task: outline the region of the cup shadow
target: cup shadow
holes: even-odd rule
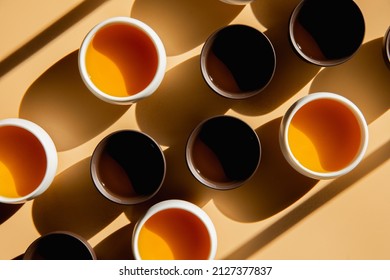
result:
[[[252,179],[244,185],[236,189],[218,193],[214,195],[214,202],[218,209],[228,217],[236,221],[249,223],[263,220],[281,211],[291,205],[306,194],[307,192],[315,186],[318,181],[304,176],[294,170],[286,161],[279,147],[279,130],[281,118],[277,118],[265,124],[257,129],[256,132],[259,136],[262,148],[262,156],[259,168]]]
[[[214,193],[218,192],[218,191],[211,189],[198,182],[192,175],[187,166],[185,155],[186,140],[184,139],[178,141],[169,148],[164,151],[164,154],[166,159],[167,167],[165,179],[159,192],[153,197],[147,201],[144,202],[126,209],[125,213],[131,222],[135,222],[139,220],[142,215],[153,205],[159,202],[170,199],[179,199],[191,202],[201,207],[203,206],[212,199]]]
[[[94,250],[97,256],[97,259],[102,260],[135,260],[134,256],[132,252],[132,236],[135,224],[136,223],[132,223],[121,228],[114,232],[94,247]]]
[[[137,122],[141,130],[153,137],[156,141],[162,145],[171,146],[173,143],[182,142],[186,139],[197,124],[206,118],[219,114],[223,114],[231,107],[232,101],[217,95],[206,85],[201,74],[199,56],[195,56],[172,69],[167,72],[162,83],[155,93],[146,99],[142,100],[136,104],[136,114]]]
[[[34,200],[32,210],[32,216],[35,226],[41,235],[54,231],[61,230],[74,232],[88,239],[105,227],[124,211],[124,206],[113,203],[104,198],[96,189],[90,176],[89,165],[90,167],[90,157],[82,160],[61,173],[56,178],[48,190]]]
[[[23,260],[24,254],[25,253],[21,254],[11,259],[14,260]]]
[[[327,186],[314,195],[297,207],[282,217],[257,235],[235,251],[223,258],[229,260],[246,259],[263,248],[268,244],[287,231],[306,217],[349,188],[356,182],[374,170],[387,160],[388,160],[390,153],[390,143],[389,141],[363,160],[360,165],[351,172],[333,181]]]
[[[288,33],[288,22],[291,14],[294,9],[302,0],[291,0],[287,1],[283,0],[256,0],[251,3],[251,7],[254,14],[260,23],[268,29],[279,27],[280,28],[283,26],[287,37]]]
[[[71,149],[80,145],[91,139],[107,128],[124,114],[128,110],[129,106],[118,106],[107,103],[94,96],[87,88],[84,84],[80,76],[78,68],[78,51],[74,51],[60,60],[39,77],[29,88],[25,94],[19,108],[19,117],[28,119],[36,123],[46,130],[52,138],[59,152]]]
[[[209,35],[217,29],[231,22],[240,12],[243,8],[243,6],[228,5],[218,0],[188,0],[184,1],[178,0],[167,0],[163,1],[157,0],[136,0],[132,8],[131,17],[139,19],[151,26],[161,38],[165,46],[168,57],[178,55],[190,50],[204,42]]]
[[[363,44],[354,57],[348,61],[336,67],[326,68],[321,71],[314,79],[310,88],[310,93],[325,91],[333,92],[344,96],[352,101],[360,108],[368,123],[372,123],[390,108],[390,73],[386,65],[382,55],[382,42],[383,38],[379,38]]]
[[[300,1],[264,0],[256,0],[251,5],[254,14],[260,23],[268,28],[264,33],[269,39],[274,47],[276,55],[276,67],[274,75],[267,87],[261,92],[253,97],[249,98],[247,102],[241,102],[236,104],[233,109],[240,113],[247,115],[262,115],[270,112],[278,107],[295,94],[309,82],[319,71],[320,67],[306,62],[299,58],[293,50],[288,37],[288,24],[290,15],[296,5]]]
[[[24,204],[10,204],[0,203],[0,225],[13,216],[23,205]]]
[[[31,56],[43,47],[72,26],[82,19],[87,15],[92,12],[108,0],[85,0],[81,2],[81,3],[44,30],[21,47],[16,50],[6,58],[0,62],[0,77],[7,73],[26,59]]]

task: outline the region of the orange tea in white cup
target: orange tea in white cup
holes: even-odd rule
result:
[[[283,118],[280,133],[280,141],[282,152],[289,163],[299,172],[310,177],[321,179],[333,178],[347,173],[357,166],[362,159],[367,147],[368,139],[368,129],[364,117],[358,108],[349,100],[339,95],[331,93],[315,93],[304,97],[299,100],[291,106]]]

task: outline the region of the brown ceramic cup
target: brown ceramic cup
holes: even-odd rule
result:
[[[324,67],[337,65],[350,59],[357,51],[363,42],[365,31],[365,24],[363,15],[358,5],[353,0],[303,0],[296,6],[291,15],[289,23],[289,38],[294,50],[300,58],[307,62]]]
[[[113,133],[102,139],[95,149],[92,155],[90,169],[93,182],[100,193],[108,199],[119,204],[128,205],[140,203],[146,201],[157,193],[161,187],[165,177],[166,167],[166,163],[164,155],[160,147],[156,141],[144,133],[133,130],[121,130]]]

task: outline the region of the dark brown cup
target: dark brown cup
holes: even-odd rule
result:
[[[386,64],[389,68],[390,70],[390,26],[387,30],[383,40],[383,54]]]
[[[235,117],[222,115],[210,118],[200,123],[192,132],[187,142],[186,149],[186,158],[187,164],[193,176],[201,183],[211,188],[221,190],[226,190],[236,188],[243,184],[251,178],[259,166],[261,155],[261,148],[260,141],[255,131],[245,122]]]
[[[96,255],[93,249],[90,245],[85,239],[78,235],[70,232],[56,231],[42,236],[35,240],[27,249],[23,257],[24,260],[96,260]]]
[[[120,130],[105,137],[96,147],[92,155],[90,168],[92,179],[96,187],[101,194],[108,199],[119,204],[128,205],[136,204],[146,201],[157,193],[161,187],[165,177],[166,169],[166,164],[165,157],[158,143],[149,136],[141,132],[133,130]]]
[[[276,66],[276,55],[272,44],[265,34],[253,27],[237,24],[227,26],[220,29],[213,33],[206,41],[202,49],[200,58],[201,70],[204,79],[210,88],[218,94],[224,97],[232,99],[244,99],[255,95],[262,91],[270,82],[274,74]]]
[[[357,4],[351,0],[303,0],[296,6],[291,15],[289,23],[289,39],[297,55],[306,62],[325,67],[338,65],[350,59],[357,51],[363,42],[365,31],[365,24],[363,15]]]

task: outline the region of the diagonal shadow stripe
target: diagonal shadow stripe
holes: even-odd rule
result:
[[[235,251],[225,257],[224,259],[229,260],[246,259],[264,247],[275,239],[300,222],[304,218],[324,205],[329,201],[350,187],[356,182],[374,170],[387,160],[390,158],[390,141],[388,141],[365,159],[354,171],[335,180],[328,185],[323,189],[314,195],[297,207],[264,230]]]
[[[80,20],[86,15],[90,13],[101,5],[109,0],[86,0],[84,1],[47,28],[41,32],[32,39],[16,50],[0,62],[0,77],[1,77],[32,55],[58,36]]]

